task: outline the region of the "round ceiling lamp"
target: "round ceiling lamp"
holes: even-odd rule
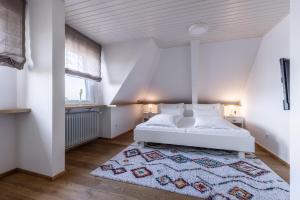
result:
[[[188,30],[189,30],[189,32],[190,36],[195,37],[199,37],[208,31],[208,25],[205,23],[196,23],[198,24],[194,24],[190,26]]]

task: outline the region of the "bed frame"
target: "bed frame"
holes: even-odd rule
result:
[[[245,158],[245,152],[255,152],[255,139],[250,134],[248,135],[243,134],[239,135],[221,135],[223,134],[218,135],[210,134],[206,132],[202,132],[198,130],[196,134],[191,131],[181,133],[179,132],[169,132],[164,130],[158,131],[160,130],[144,130],[138,127],[134,129],[134,140],[143,146],[145,142],[157,143],[177,145],[197,147],[227,150],[237,151],[240,158]],[[190,116],[191,105],[186,105],[185,115]]]

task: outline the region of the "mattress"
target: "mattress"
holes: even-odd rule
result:
[[[143,131],[147,131],[148,133],[153,132],[164,132],[175,133],[196,134],[217,135],[232,136],[251,136],[249,132],[246,130],[238,127],[234,125],[229,122],[227,122],[230,128],[226,129],[221,129],[207,128],[203,129],[197,128],[194,127],[194,123],[195,121],[193,117],[183,117],[179,122],[177,127],[169,127],[157,126],[147,125],[147,122],[142,123],[137,126],[135,130]]]

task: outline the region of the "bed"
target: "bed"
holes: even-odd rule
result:
[[[134,140],[142,145],[146,142],[178,145],[198,147],[217,149],[237,151],[239,156],[240,157],[244,157],[246,152],[255,152],[255,140],[247,130],[238,127],[225,120],[226,119],[220,121],[221,127],[205,126],[199,128],[195,126],[198,120],[197,116],[191,114],[191,105],[185,105],[183,116],[179,118],[175,125],[168,125],[169,122],[165,118],[158,116],[158,124],[147,122],[139,124],[134,130]],[[203,117],[210,120],[213,119],[206,115]],[[201,113],[209,113],[205,111],[201,111]],[[167,116],[171,119],[172,117]]]

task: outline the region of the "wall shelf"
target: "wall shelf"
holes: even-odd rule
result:
[[[31,111],[31,109],[29,108],[13,108],[9,109],[0,109],[0,114],[15,114],[30,113]]]

